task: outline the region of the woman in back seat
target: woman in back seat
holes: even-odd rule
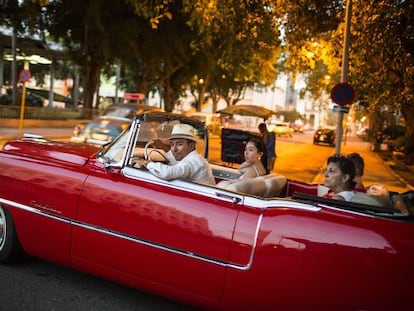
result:
[[[355,194],[354,187],[355,187],[355,183],[354,179],[355,175],[355,167],[352,161],[348,158],[344,156],[330,156],[327,161],[327,168],[325,174],[325,180],[324,185],[332,191],[327,193],[324,197],[329,198],[341,200],[350,201]]]
[[[267,175],[265,168],[262,161],[267,159],[262,159],[266,154],[264,143],[260,140],[252,138],[247,143],[244,151],[245,161],[240,165],[239,170],[242,174],[239,179],[219,182],[217,186],[225,189],[257,196],[266,197],[278,196],[284,188],[287,180],[286,177],[276,174],[271,174]]]
[[[264,175],[267,173],[262,161],[262,159],[266,154],[265,148],[263,142],[257,139],[251,138],[247,143],[245,147],[244,153],[245,161],[240,165],[239,170],[242,174],[240,179],[248,178],[252,178]]]
[[[256,177],[266,175],[266,170],[262,162],[262,158],[265,153],[265,149],[263,142],[257,139],[251,138],[247,143],[245,147],[244,154],[245,160],[239,167],[239,171],[241,172],[241,176],[235,180],[230,180],[220,181],[217,186],[224,188],[233,183],[237,181]]]

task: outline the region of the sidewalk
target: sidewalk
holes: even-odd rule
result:
[[[364,158],[365,164],[365,168],[363,180],[366,186],[373,184],[381,184],[386,186],[390,191],[404,192],[410,190],[414,190],[414,186],[405,180],[394,170],[386,163],[382,159],[377,153],[373,152],[369,149],[369,143],[361,141],[359,137],[354,136],[348,138],[346,144],[341,146],[340,154],[345,154],[355,152],[359,153]],[[323,183],[324,177],[325,167],[322,167],[319,174],[315,177],[314,182],[317,183]]]
[[[41,128],[34,127],[30,128],[23,128],[21,133],[27,133],[45,136],[46,137],[52,139],[68,138],[72,135],[73,127],[63,128]],[[0,128],[0,141],[4,141],[22,136],[18,128]]]

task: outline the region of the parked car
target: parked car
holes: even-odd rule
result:
[[[313,138],[313,143],[315,144],[319,144],[323,143],[324,144],[328,144],[331,146],[335,146],[336,142],[336,134],[334,129],[328,128],[323,128],[319,127],[315,132]]]
[[[274,132],[276,135],[280,137],[280,136],[293,137],[293,134],[294,130],[290,125],[288,122],[279,122],[275,123],[270,123],[270,125],[268,127],[269,130]]]
[[[44,105],[44,99],[41,97],[35,94],[31,94],[30,92],[26,92],[25,97],[25,106],[36,107],[43,107]],[[12,105],[12,102],[13,103],[11,90],[7,90],[7,93],[0,96],[0,105]],[[17,91],[15,103],[16,106],[21,106],[22,96],[20,88],[18,93]]]
[[[293,123],[292,122],[291,127],[295,133],[303,133],[304,129],[304,128],[303,124],[297,123]]]
[[[356,131],[356,135],[361,138],[365,140],[368,139],[368,135],[369,129],[368,127],[363,127],[361,128]]]
[[[137,113],[142,113],[148,111],[162,111],[162,109],[152,106],[141,104],[115,104],[107,108],[100,117],[87,123],[80,123],[75,126],[71,140],[73,142],[82,142],[99,145],[102,145],[112,141],[114,139],[129,126],[132,120]]]

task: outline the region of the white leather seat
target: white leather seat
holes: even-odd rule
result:
[[[262,197],[274,197],[279,196],[282,191],[286,185],[287,180],[286,177],[276,174],[271,174],[252,178],[245,178],[245,179],[223,182],[216,185],[228,190]]]

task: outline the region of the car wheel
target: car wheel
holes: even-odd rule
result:
[[[4,208],[0,206],[0,263],[11,263],[15,262],[22,257],[23,253],[20,243],[18,239],[13,220],[9,212]]]

